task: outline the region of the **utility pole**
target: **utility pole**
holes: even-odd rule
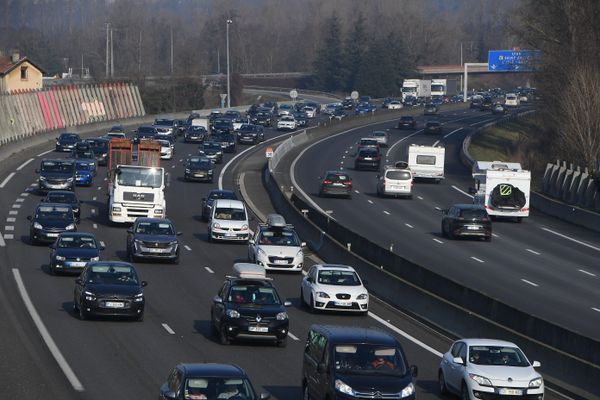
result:
[[[220,66],[220,51],[218,47],[217,50],[217,74],[220,74],[221,73]]]
[[[230,64],[229,43],[229,25],[233,22],[231,19],[227,19],[226,24],[227,22],[226,36],[227,58],[227,108],[231,108],[231,104],[230,79]]]
[[[142,37],[142,32],[140,29],[139,33],[138,50],[138,75],[141,75],[141,55]]]
[[[111,27],[110,32],[110,74],[111,78],[114,78],[114,61],[113,42],[113,30]]]
[[[173,39],[173,29],[171,26],[170,33],[170,71],[171,77],[173,76],[174,68],[174,58]]]
[[[465,68],[463,66],[463,42],[460,42],[460,62],[461,68]],[[460,78],[460,87],[463,92],[464,92],[463,79],[463,75],[461,75]]]
[[[108,78],[109,74],[109,35],[110,23],[107,22],[106,25],[106,60],[105,77]]]

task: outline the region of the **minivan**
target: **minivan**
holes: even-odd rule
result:
[[[411,170],[407,168],[386,167],[383,174],[377,176],[378,181],[377,184],[377,192],[378,196],[385,196],[389,195],[396,196],[404,196],[408,198],[412,198],[413,175]]]
[[[416,366],[409,366],[400,343],[391,335],[378,329],[346,326],[312,325],[308,334],[303,357],[302,380],[303,399],[416,399],[416,392],[412,378],[417,376],[418,370]]]
[[[208,227],[208,241],[218,240],[237,241],[247,242],[250,238],[249,219],[245,204],[240,200],[218,199],[214,201],[210,216]]]

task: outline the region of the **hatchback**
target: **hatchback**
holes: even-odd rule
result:
[[[438,121],[428,121],[427,123],[426,121],[424,132],[427,134],[442,134],[443,128],[442,129],[442,124]]]
[[[105,248],[97,244],[97,242],[93,234],[89,233],[67,232],[62,232],[59,236],[54,244],[51,245],[50,264],[50,270],[52,274],[60,273],[73,272],[80,273],[89,262],[99,261],[100,257],[100,251]]]
[[[483,238],[487,241],[491,241],[492,237],[492,224],[486,210],[482,205],[468,204],[455,204],[449,209],[443,210],[443,215],[441,227],[443,236],[451,238],[474,236]]]
[[[330,196],[342,196],[351,197],[352,193],[352,178],[344,172],[340,171],[327,171],[324,176],[320,178],[319,197]]]
[[[354,166],[356,170],[365,169],[371,169],[378,170],[380,166],[381,156],[380,151],[376,148],[361,148],[356,155],[355,162]]]

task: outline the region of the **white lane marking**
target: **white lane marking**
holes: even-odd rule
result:
[[[475,197],[474,196],[466,192],[465,192],[454,185],[451,186],[451,187],[461,193],[471,198]]]
[[[410,228],[414,228],[411,224],[405,223],[405,227],[406,226]]]
[[[104,242],[102,241],[99,242],[102,247],[106,248],[106,246]]]
[[[93,197],[92,200],[95,201],[97,200],[97,197]]]
[[[174,169],[175,167],[175,165],[173,165],[170,167]]]
[[[433,238],[432,240],[440,244],[443,244],[443,241],[439,240],[440,239]]]
[[[3,235],[4,239],[11,240],[9,239],[14,239],[14,235],[12,234],[5,234]]]
[[[368,199],[370,200],[366,200],[369,202],[367,203],[374,204],[372,200]]]
[[[183,159],[179,159],[179,162],[183,162]]]
[[[369,316],[390,329],[400,335],[422,348],[426,350],[440,358],[444,355],[440,352],[414,337],[398,328],[389,322],[370,311],[368,313]]]
[[[189,251],[192,251],[191,247],[187,246],[189,245],[184,245],[184,248]]]
[[[535,287],[538,287],[539,285],[533,282],[529,281],[525,279],[521,279],[521,281]]]
[[[97,190],[101,190],[102,188],[103,187],[99,186],[98,185]]]
[[[527,249],[525,250],[531,253],[536,255],[540,255],[541,253],[538,252],[531,249]]]
[[[440,207],[436,206],[434,207],[437,211],[441,211],[442,209]]]
[[[34,158],[30,158],[30,159],[21,164],[20,166],[16,168],[16,171],[20,171],[21,170],[26,166],[33,161],[34,161]]]
[[[474,124],[470,124],[470,126],[474,126],[480,124],[492,121],[494,120],[494,118],[490,118],[492,119],[489,119],[473,123]]]
[[[592,307],[592,311],[593,310],[597,312],[600,312],[600,308]]]
[[[4,239],[3,235],[0,235],[0,247],[5,247],[6,245],[6,243]]]
[[[175,331],[173,331],[171,327],[167,324],[165,323],[163,323],[161,324],[164,329],[171,335],[175,335]]]
[[[498,235],[494,233],[492,233],[492,236],[498,238],[499,238],[499,235]]]
[[[457,129],[456,129],[453,131],[443,136],[443,139],[445,139],[457,132],[463,129],[462,127]]]
[[[214,274],[214,271],[209,267],[204,267],[206,271],[207,271],[212,274]]]
[[[473,256],[470,257],[470,258],[480,263],[484,263],[484,261],[480,259]]]
[[[19,195],[23,197],[27,197],[30,195],[28,194],[30,193],[24,192]]]
[[[17,203],[21,203],[25,201],[25,198],[20,197],[15,200]]]
[[[388,211],[384,210],[383,213],[387,215],[391,215],[390,214]]]
[[[37,157],[41,157],[54,151],[55,150],[49,150],[44,152],[43,152],[37,155]]]
[[[296,336],[290,332],[288,330],[288,336],[294,340],[295,341],[299,341],[300,339]]]
[[[393,149],[405,140],[420,133],[424,131],[424,129],[423,129],[416,131],[413,133],[402,138],[396,142],[390,147],[389,148],[386,153],[386,158],[389,158],[389,156]]]
[[[441,140],[436,140],[438,141],[434,142],[432,146],[434,146],[434,147],[438,145],[440,141]]]
[[[342,155],[342,159],[345,159],[346,158],[345,154],[343,157]]]
[[[10,212],[9,210],[9,215],[17,215],[18,213],[19,212],[15,210],[11,210]]]
[[[7,217],[6,220],[6,222],[15,222],[16,220],[16,218],[12,217]]]
[[[597,275],[595,274],[582,269],[579,269],[578,271],[583,273],[589,276],[595,277]]]
[[[355,193],[359,194],[361,193],[357,190],[355,190]]]
[[[106,177],[105,176],[104,181],[107,181],[109,179]]]
[[[6,231],[14,231],[14,226],[8,225],[9,226],[5,226],[4,229]]]
[[[13,209],[17,209],[21,208],[21,204],[13,204],[12,207]]]
[[[94,223],[93,226],[94,229],[97,229],[98,227],[96,223]]]
[[[339,163],[343,165],[345,163],[342,161]]]
[[[0,188],[4,188],[6,184],[10,181],[15,174],[15,172],[11,172],[0,184]]]
[[[90,210],[92,214],[95,214],[96,210],[93,208]]]
[[[71,368],[54,341],[39,315],[28,294],[25,287],[19,271],[17,268],[12,268],[13,276],[22,299],[33,321],[41,335],[45,343],[61,369],[75,390],[80,392],[85,390],[83,386]]]
[[[555,235],[571,241],[587,247],[600,252],[600,248],[584,242],[573,238],[568,236],[552,230],[544,227],[540,228],[547,232],[551,233]]]
[[[422,196],[418,196],[417,197],[419,200],[423,200],[423,197]]]

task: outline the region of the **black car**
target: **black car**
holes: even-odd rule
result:
[[[212,124],[212,133],[215,134],[228,133],[233,132],[233,124],[232,119],[228,118],[221,117],[219,118],[214,120]]]
[[[246,112],[247,117],[251,118],[252,117],[258,112],[261,107],[259,104],[252,104]]]
[[[358,150],[355,158],[354,167],[356,170],[365,169],[370,169],[379,170],[380,166],[381,159],[381,155],[378,149],[374,147],[365,147]]]
[[[38,190],[42,192],[50,190],[74,190],[75,180],[75,161],[66,159],[45,159],[41,161],[40,168],[35,171],[39,174],[38,183]]]
[[[347,173],[340,171],[327,171],[323,177],[320,177],[319,194],[320,197],[336,195],[334,196],[345,196],[350,198],[352,194],[352,178]]]
[[[81,142],[81,138],[78,134],[74,133],[62,133],[56,139],[55,150],[61,152],[65,151],[69,152],[72,151],[76,143]]]
[[[97,164],[101,166],[106,166],[108,161],[109,144],[110,140],[105,138],[93,138],[85,140],[90,144],[90,147],[95,156]]]
[[[211,140],[209,141],[204,141],[198,148],[198,154],[214,161],[217,165],[218,164],[222,163],[223,155],[223,151],[220,144]]]
[[[179,244],[177,236],[181,235],[181,232],[177,232],[169,219],[149,218],[140,218],[136,219],[132,227],[127,230],[127,254],[130,262],[134,262],[140,259],[168,260],[178,265],[179,261]]]
[[[439,121],[427,121],[425,125],[424,132],[426,134],[442,134],[443,130],[442,125]]]
[[[140,126],[135,132],[133,140],[133,142],[137,144],[141,141],[139,140],[150,139],[155,139],[158,134],[158,130],[155,127],[151,126]]]
[[[406,96],[403,101],[404,106],[408,107],[409,106],[416,106],[418,105],[418,101],[417,97],[413,96]]]
[[[235,136],[232,132],[223,132],[212,135],[212,140],[220,145],[223,151],[227,153],[234,153],[236,150],[236,140]]]
[[[412,116],[402,116],[399,121],[397,127],[399,129],[415,129],[416,127],[416,121],[414,117]]]
[[[435,104],[429,103],[430,104],[426,104],[424,108],[424,115],[433,115],[437,114],[438,110],[438,108]]]
[[[278,109],[278,105],[277,102],[271,101],[267,101],[262,104],[263,109],[264,108],[269,109],[270,112],[273,113],[277,113]]]
[[[184,177],[185,181],[201,181],[208,182],[212,183],[214,174],[214,162],[206,157],[198,156],[194,156],[186,158],[185,165]]]
[[[308,126],[309,120],[307,113],[303,111],[298,111],[300,112],[295,112],[292,114],[297,123],[297,127],[300,128],[305,128]],[[340,110],[338,110],[342,112],[344,111]]]
[[[303,399],[392,399],[415,400],[417,391],[412,379],[418,375],[417,367],[408,365],[405,354],[400,343],[391,335],[378,329],[346,326],[320,325],[311,325],[304,350],[302,373]]]
[[[202,142],[207,137],[208,133],[205,127],[201,126],[190,125],[186,130],[184,134],[184,141],[187,143]]]
[[[220,199],[224,199],[237,200],[237,197],[234,192],[230,190],[226,190],[214,189],[209,192],[206,198],[202,198],[202,218],[204,221],[208,221],[210,214],[211,216],[212,206],[215,200]]]
[[[242,124],[237,133],[237,137],[238,143],[243,144],[256,144],[264,140],[264,131],[263,127],[259,125],[249,124]]]
[[[100,252],[104,248],[98,245],[94,235],[90,233],[66,232],[62,232],[58,237],[55,243],[51,245],[50,264],[50,270],[52,274],[71,272],[80,273],[89,262],[99,261]]]
[[[108,316],[127,317],[142,321],[144,316],[145,299],[143,289],[148,284],[144,281],[140,281],[135,268],[130,264],[125,262],[105,261],[89,262],[82,272],[79,278],[75,280],[76,284],[74,291],[73,310],[82,321],[93,316]]]
[[[480,97],[473,97],[470,104],[470,108],[473,109],[480,109],[483,101],[484,100]]]
[[[272,124],[272,114],[271,112],[267,110],[263,110],[256,113],[256,115],[252,118],[251,119],[251,123],[261,125],[269,128]]]
[[[503,115],[507,114],[508,111],[506,107],[502,104],[498,103],[493,106],[491,110],[493,115]]]
[[[51,243],[55,241],[61,232],[71,231],[73,232],[77,230],[77,221],[72,209],[69,205],[56,203],[41,203],[37,207],[33,216],[26,217],[30,222],[30,232],[29,236],[31,244],[37,244],[42,242]]]
[[[490,97],[485,97],[481,102],[479,108],[480,111],[491,111],[494,105],[493,99]]]
[[[236,339],[244,339],[255,338],[274,341],[281,347],[286,347],[289,324],[288,314],[285,307],[292,305],[290,301],[282,301],[271,280],[258,278],[232,277],[228,276],[218,293],[213,299],[211,307],[211,332],[218,337],[221,344],[225,345]],[[262,268],[255,264],[235,264],[234,269],[240,265]]]
[[[72,209],[75,217],[78,221],[80,219],[81,211],[81,203],[74,192],[70,191],[55,190],[57,191],[49,191],[44,199],[40,201],[44,203],[65,204],[69,205]]]
[[[167,380],[160,388],[159,400],[220,399],[243,400],[267,400],[271,395],[265,392],[257,396],[248,377],[242,368],[232,364],[200,363],[196,364],[179,364],[171,370]]]
[[[341,120],[347,116],[347,113],[341,108],[336,108],[331,115],[331,117],[336,119]]]
[[[234,119],[240,119],[242,118],[242,114],[239,111],[235,110],[227,110],[224,115],[225,118]]]
[[[447,210],[443,210],[443,215],[441,227],[442,233],[445,237],[456,238],[466,236],[474,236],[483,238],[487,241],[491,241],[492,237],[492,227],[491,220],[488,215],[486,210],[482,205],[468,204],[456,204]]]

